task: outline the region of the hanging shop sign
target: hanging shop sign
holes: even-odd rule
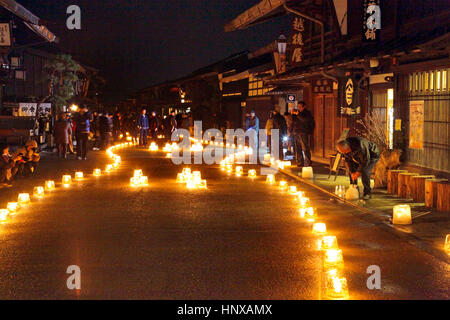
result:
[[[294,94],[288,94],[286,99],[288,103],[289,102],[293,102],[292,103],[296,101],[296,95]]]
[[[9,47],[11,46],[11,42],[10,25],[9,23],[0,23],[0,47]]]
[[[410,121],[409,136],[409,147],[412,149],[418,149],[423,150],[424,140],[424,100],[420,100],[418,101],[410,101]]]
[[[361,111],[359,104],[357,92],[357,87],[358,79],[351,77],[341,78],[339,85],[340,105],[338,114],[344,116],[355,116],[360,115]]]
[[[38,115],[43,115],[41,116],[50,115],[51,113],[51,103],[40,103],[38,109]]]
[[[18,114],[19,117],[32,117],[36,115],[37,105],[37,103],[19,103],[19,107]]]
[[[329,79],[314,79],[311,81],[312,91],[314,93],[318,93],[318,94],[322,93],[324,94],[329,93],[333,93],[333,81]]]
[[[292,53],[291,54],[290,61],[291,67],[300,64],[303,60],[303,48],[304,44],[303,41],[304,23],[304,19],[300,17],[295,17],[293,21],[292,28],[293,33],[292,34],[289,45]]]
[[[381,0],[363,0],[363,17],[362,26],[363,40],[369,42],[378,41],[380,36],[381,24],[381,13],[380,4]]]

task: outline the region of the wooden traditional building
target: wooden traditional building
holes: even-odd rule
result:
[[[450,8],[447,1],[425,0],[393,0],[388,2],[381,0],[295,0],[291,1],[275,0],[264,0],[240,15],[226,26],[224,30],[231,31],[244,28],[269,20],[275,16],[286,15],[291,19],[292,27],[285,56],[280,55],[281,61],[286,61],[287,68],[278,68],[278,74],[266,80],[266,84],[275,86],[274,91],[289,93],[289,86],[301,86],[302,98],[313,112],[316,120],[316,128],[312,142],[314,159],[328,161],[329,155],[335,152],[336,142],[344,128],[350,128],[353,135],[358,126],[357,122],[369,112],[375,112],[383,117],[388,148],[398,147],[404,150],[404,159],[408,164],[442,172],[450,172],[450,104],[448,83],[450,62],[449,55],[449,28]]]

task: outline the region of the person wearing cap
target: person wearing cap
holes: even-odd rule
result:
[[[18,171],[18,166],[15,164],[22,158],[19,155],[11,156],[9,152],[9,146],[5,144],[0,144],[0,183],[8,187],[12,186],[12,181],[14,177]]]
[[[28,140],[24,147],[20,148],[16,151],[15,156],[19,156],[22,158],[18,162],[18,173],[25,176],[34,173],[38,165],[40,160],[40,156],[38,152],[38,146],[36,140]]]

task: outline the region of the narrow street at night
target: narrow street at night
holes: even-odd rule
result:
[[[100,312],[126,311],[126,318],[141,305],[147,317],[166,320],[233,319],[291,319],[307,315],[323,318],[372,315],[381,318],[389,314],[386,306],[393,302],[404,318],[420,309],[438,311],[424,304],[439,303],[447,310],[450,295],[450,0],[79,0],[0,0],[0,303],[15,305],[20,300],[19,311],[36,309],[22,307],[28,300],[46,307],[55,300],[86,317],[84,306],[95,300]],[[359,311],[354,306],[369,305]]]
[[[236,177],[220,170],[219,166],[188,166],[201,172],[208,185],[206,190],[190,190],[176,183],[176,176],[183,166],[176,166],[161,153],[151,153],[147,149],[121,149],[122,164],[119,170],[94,178],[90,174],[95,167],[104,167],[107,162],[105,156],[98,154],[95,159],[80,166],[76,161],[71,171],[83,170],[86,176],[82,182],[74,182],[69,188],[60,188],[38,201],[33,201],[0,227],[0,298],[5,299],[297,299],[326,299],[323,287],[322,253],[317,250],[317,236],[312,234],[312,225],[299,217],[297,200],[291,195],[265,183],[265,177],[250,178],[245,175]],[[449,299],[449,264],[411,245],[373,224],[355,216],[355,209],[331,202],[327,196],[309,187],[291,182],[308,195],[316,208],[321,221],[326,223],[328,233],[336,236],[343,254],[350,299]],[[377,265],[381,268],[382,290],[368,290],[366,269],[371,265]],[[66,285],[68,275],[65,271],[70,264],[81,268],[81,290],[68,291]],[[129,181],[135,169],[141,169],[149,179],[149,187],[131,188]],[[245,165],[244,174],[251,167]]]

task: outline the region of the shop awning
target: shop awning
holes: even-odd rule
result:
[[[57,38],[48,28],[44,26],[40,18],[35,15],[17,2],[13,0],[0,0],[0,5],[2,6],[23,20],[26,25],[33,31],[45,39],[50,42],[58,42]]]
[[[283,5],[285,2],[285,0],[264,0],[259,3],[241,14],[229,23],[225,25],[225,31],[228,32],[234,31],[240,29],[244,29],[252,25],[263,22],[277,16],[284,14],[284,10]]]
[[[290,94],[303,88],[302,86],[286,86],[280,85],[282,86],[278,86],[269,91],[264,94],[266,95],[270,95],[274,96],[279,95],[283,95]]]

